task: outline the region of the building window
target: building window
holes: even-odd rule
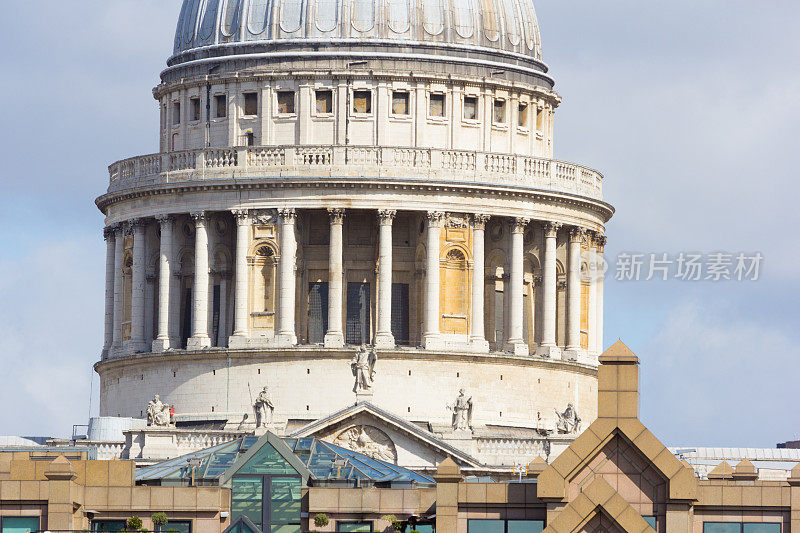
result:
[[[227,118],[227,99],[225,94],[221,94],[219,95],[215,95],[214,99],[215,101],[215,118]]]
[[[410,97],[408,92],[400,91],[394,91],[392,94],[392,114],[399,115],[409,115],[409,105]]]
[[[464,111],[463,118],[467,120],[477,120],[478,108],[478,98],[474,96],[464,96]]]
[[[91,523],[91,531],[94,533],[117,533],[125,530],[126,524],[124,520],[93,520]]]
[[[173,125],[179,125],[181,122],[181,106],[180,102],[173,102]]]
[[[505,117],[506,111],[506,101],[502,99],[497,99],[494,101],[493,112],[493,122],[497,124],[504,124],[506,121]]]
[[[355,90],[353,93],[353,113],[364,114],[369,114],[372,112],[371,105],[371,91],[367,90]]]
[[[161,533],[192,533],[192,525],[191,521],[187,520],[169,520],[166,525],[160,527],[158,531]]]
[[[278,114],[295,114],[295,95],[294,91],[278,91],[277,96]]]
[[[258,93],[244,93],[244,116],[258,116]]]
[[[200,121],[201,117],[201,105],[200,98],[190,98],[191,117],[191,121]]]
[[[369,521],[337,521],[336,526],[336,533],[373,533],[373,522]]]
[[[705,522],[703,525],[703,533],[781,533],[781,524],[776,522],[765,523],[759,522],[747,522],[743,523],[735,522]]]
[[[536,123],[536,128],[539,132],[543,131],[543,120],[544,114],[543,109],[541,109],[537,108]]]
[[[246,135],[246,145],[249,146],[255,146],[255,140],[254,133],[252,132],[247,132]]]
[[[318,90],[315,92],[316,100],[316,110],[317,114],[329,114],[333,113],[333,94],[331,90]]]
[[[430,94],[430,98],[429,115],[432,117],[444,117],[446,109],[445,108],[445,94],[436,93]]]
[[[520,103],[518,110],[518,126],[521,128],[528,128],[528,107],[529,107],[527,103]]]
[[[510,520],[488,519],[468,519],[468,533],[541,533],[544,528],[544,520]]]

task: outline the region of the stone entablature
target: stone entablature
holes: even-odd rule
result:
[[[301,146],[285,146],[212,148],[181,151],[139,156],[114,163],[109,168],[110,182],[109,193],[156,185],[213,180],[301,177],[364,177],[382,180],[417,180],[453,183],[515,186],[575,195],[602,201],[603,176],[599,172],[580,165],[550,159],[510,154],[429,148],[313,145]]]

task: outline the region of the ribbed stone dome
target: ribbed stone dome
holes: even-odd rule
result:
[[[540,33],[532,0],[184,0],[176,33],[174,52],[176,56],[188,51],[226,45],[295,43],[299,41],[318,41],[322,43],[357,42],[370,46],[382,43],[410,45],[421,44],[463,49],[478,48],[521,54],[541,61]]]

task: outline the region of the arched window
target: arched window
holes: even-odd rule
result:
[[[453,249],[447,252],[442,270],[441,287],[442,327],[442,333],[459,334],[468,334],[469,285],[467,263],[464,253],[458,249]]]

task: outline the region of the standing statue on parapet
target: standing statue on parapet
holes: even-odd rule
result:
[[[159,395],[155,395],[153,400],[148,403],[146,414],[147,414],[147,422],[148,426],[159,427],[168,427],[171,422],[170,405],[161,402]]]
[[[569,403],[566,409],[563,413],[556,412],[558,418],[557,427],[558,434],[569,434],[576,433],[580,430],[581,420],[576,411],[572,403]]]
[[[452,423],[453,430],[466,430],[470,429],[472,425],[473,403],[472,397],[467,397],[463,388],[462,388],[452,407],[448,406],[448,409],[452,409],[453,412]]]
[[[265,386],[259,394],[255,401],[253,407],[254,407],[256,422],[256,428],[263,428],[272,423],[275,408],[270,395],[268,388]]]
[[[351,362],[351,369],[355,379],[354,392],[367,391],[371,390],[374,381],[375,373],[375,365],[377,361],[377,356],[374,350],[369,350],[363,346],[356,352]]]

